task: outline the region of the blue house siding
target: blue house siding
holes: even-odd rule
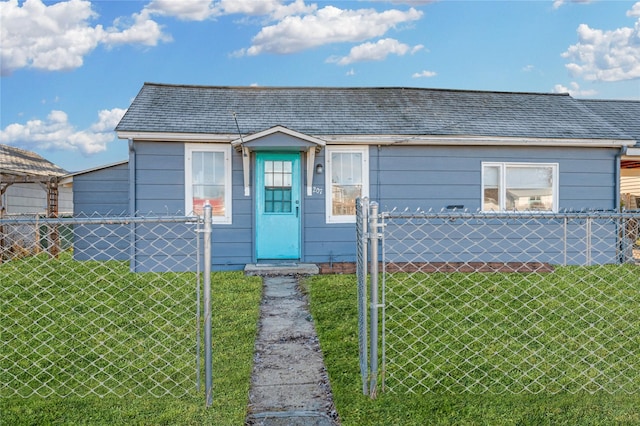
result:
[[[319,174],[313,173],[312,188],[313,186],[312,196],[304,196],[303,249],[303,262],[315,263],[350,262],[355,261],[355,224],[348,223],[344,224],[338,223],[326,224],[326,209],[325,198],[327,194],[325,183],[325,174]],[[325,164],[325,149],[316,155],[315,164]],[[305,163],[302,168],[307,168]]]
[[[423,146],[419,147],[392,147],[372,148],[370,157],[371,171],[371,198],[379,203],[382,210],[396,209],[413,213],[420,210],[438,212],[451,205],[462,206],[473,213],[480,209],[482,199],[481,184],[482,162],[557,163],[559,168],[559,210],[615,210],[615,157],[619,150],[602,148],[532,147],[481,147]],[[425,228],[408,234],[394,234],[394,226],[387,227],[387,239],[393,244],[395,239],[404,238],[404,242],[395,241],[397,247],[408,248],[406,253],[387,252],[391,261],[452,262],[492,261],[499,262],[545,262],[557,264],[613,263],[617,258],[615,224],[605,225],[593,239],[599,245],[590,247],[593,257],[586,254],[586,239],[584,225],[571,224],[568,228],[569,239],[564,242],[564,226],[552,222],[544,226],[515,223],[511,228],[492,231],[491,225],[483,225],[479,231],[470,225],[439,223],[428,223]],[[510,234],[508,238],[503,238],[506,231]],[[603,232],[610,236],[606,239]]]
[[[184,212],[184,148],[182,143],[155,142],[135,142],[134,147],[136,158],[135,183],[135,212],[140,215],[155,214],[187,214],[191,212]]]
[[[174,142],[138,142],[133,145],[136,152],[136,209],[139,214],[184,214],[189,215],[193,212],[185,212],[185,144]],[[252,261],[252,198],[243,196],[242,157],[234,151],[232,155],[232,224],[214,224],[212,228],[212,267],[216,270],[239,269]],[[146,262],[152,262],[146,258],[155,255],[148,249],[143,257],[136,256],[136,265],[142,265]],[[177,249],[173,255],[179,258],[186,256]],[[178,265],[187,266],[189,262],[176,261]],[[165,256],[158,249],[157,256]],[[182,245],[178,242],[174,245],[178,248]]]
[[[481,205],[481,174],[482,162],[527,162],[559,164],[559,210],[613,210],[615,203],[614,185],[616,149],[509,147],[402,146],[378,147],[370,147],[370,198],[380,204],[382,210],[397,209],[411,212],[432,210],[439,211],[453,205],[462,206],[472,212],[479,210]],[[588,259],[577,254],[581,242],[569,241],[572,251],[565,253],[559,228],[552,225],[545,228],[542,236],[534,236],[532,227],[524,227],[520,234],[513,234],[510,239],[524,237],[521,241],[504,242],[511,249],[507,252],[504,244],[498,244],[486,235],[476,235],[477,245],[459,255],[458,261],[478,260],[478,251],[487,249],[483,260],[502,261],[514,261],[516,256],[520,261],[535,261],[562,263],[567,256],[570,263],[585,263]],[[321,189],[322,195],[315,194],[305,199],[305,261],[317,263],[355,261],[355,224],[327,224],[325,220],[324,179],[318,179],[316,174],[313,186]],[[424,261],[441,261],[443,247],[439,247],[435,239],[425,236],[425,247],[433,247],[433,252],[426,248],[420,257]],[[609,227],[611,241],[606,242],[614,252],[596,260],[609,263],[615,259],[615,227]],[[448,246],[455,246],[455,236],[462,231],[458,228],[450,227]],[[460,236],[475,235],[472,228]],[[448,261],[452,261],[452,253],[447,253]],[[442,233],[442,228],[431,228]],[[317,161],[325,160],[321,154]],[[513,257],[510,253],[521,253]]]
[[[182,143],[148,142],[136,142],[133,147],[135,151],[135,214],[141,216],[190,214],[184,211],[184,151]],[[138,224],[133,226],[134,238],[134,246],[131,269],[138,272],[184,271],[196,269],[195,248],[195,238],[197,234],[182,224],[164,224],[160,226]],[[162,241],[161,247],[153,243],[158,241]]]
[[[445,220],[428,214],[423,217],[418,214],[408,220],[393,214],[385,223],[386,261],[397,263],[475,263],[507,262],[522,263],[546,263],[554,265],[588,265],[617,263],[622,260],[617,237],[617,222],[605,217],[589,220],[572,217],[568,218],[520,215],[507,218],[503,215],[495,219],[488,215],[462,215],[456,220]]]
[[[78,174],[73,177],[73,192],[74,216],[82,215],[89,216],[94,214],[105,215],[118,215],[127,214],[129,205],[128,196],[129,191],[128,174],[128,165],[124,163],[102,169]]]
[[[559,164],[559,206],[561,210],[580,210],[585,209],[612,210],[615,203],[613,184],[616,177],[614,165],[618,150],[602,148],[528,147],[444,146],[373,146],[369,148],[370,198],[378,202],[382,209],[434,210],[439,211],[451,205],[462,206],[471,211],[479,210],[481,203],[481,174],[482,162],[530,162]],[[184,211],[184,142],[136,142],[136,210],[141,214],[176,214]],[[326,224],[325,198],[326,194],[324,174],[312,174],[312,195],[303,194],[302,261],[315,263],[348,262],[355,261],[355,224]],[[241,269],[245,264],[255,261],[253,240],[254,234],[253,196],[244,196],[242,158],[240,153],[232,151],[232,206],[233,215],[231,224],[214,224],[212,238],[213,268],[219,270]],[[550,229],[547,238],[533,244],[534,249],[545,253],[544,261],[556,261],[567,256],[557,248],[559,243],[554,237],[556,230]],[[146,258],[152,256],[142,238],[138,238],[136,263],[141,264],[150,261]],[[316,157],[315,163],[324,164],[324,149]],[[183,244],[176,242],[173,246],[178,257]],[[466,260],[474,255],[472,250],[465,254]],[[302,169],[306,170],[306,159],[303,155]],[[490,251],[486,256],[498,262]],[[187,265],[188,262],[177,261],[177,265]],[[585,259],[573,259],[581,263]],[[567,254],[572,259],[576,254]]]
[[[121,163],[112,166],[75,174],[73,180],[74,218],[90,217],[119,216],[128,214],[129,201],[128,163]],[[87,224],[74,226],[74,250],[73,255],[75,260],[128,260],[130,242],[128,238],[129,231],[127,226],[119,225],[96,225]]]
[[[378,202],[382,208],[434,210],[438,211],[451,205],[463,205],[466,210],[475,211],[480,209],[482,200],[481,187],[481,162],[512,162],[559,163],[559,210],[576,210],[589,209],[608,210],[615,209],[615,157],[619,150],[602,148],[531,147],[435,146],[393,146],[370,149],[370,198]]]
[[[133,272],[174,272],[195,271],[197,267],[197,262],[202,263],[202,258],[198,259],[197,240],[200,236],[197,231],[197,224],[193,223],[151,223],[137,224],[132,227],[135,237],[135,249],[130,267]]]

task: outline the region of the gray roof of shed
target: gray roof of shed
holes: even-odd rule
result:
[[[320,137],[324,135],[411,135],[516,137],[578,139],[631,139],[572,97],[559,94],[494,92],[408,88],[249,87],[191,86],[145,83],[117,127],[115,131],[220,134],[238,134],[232,113],[236,113],[241,132],[246,135],[280,125],[299,132]]]
[[[65,177],[72,177],[103,170],[128,164],[128,160],[123,160],[116,162],[102,165],[70,173]]]
[[[640,148],[640,101],[626,100],[580,100],[580,102],[585,105],[591,110],[633,138],[637,141],[636,146]]]
[[[0,144],[0,173],[9,175],[26,176],[34,176],[59,177],[67,174],[67,171],[33,152],[6,145]]]

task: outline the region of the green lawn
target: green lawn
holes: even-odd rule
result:
[[[257,277],[245,277],[240,272],[212,274],[213,383],[214,401],[212,408],[205,409],[204,389],[197,393],[195,383],[195,276],[188,273],[132,274],[123,262],[75,262],[65,253],[58,260],[35,257],[0,264],[0,289],[2,345],[0,349],[0,425],[84,424],[95,425],[163,424],[168,425],[237,425],[243,423],[246,413],[262,283]],[[30,396],[33,388],[39,388],[39,396]]]
[[[362,395],[358,358],[356,279],[353,275],[317,276],[306,282],[310,300],[310,307],[315,320],[338,412],[344,425],[576,425],[640,425],[640,392],[624,382],[624,391],[611,393],[603,392],[552,392],[528,393],[490,392],[482,393],[439,391],[410,393],[400,392],[383,392],[374,400]],[[630,319],[632,325],[614,346],[635,345],[636,350],[631,352],[634,359],[625,360],[637,366],[632,384],[637,386],[640,379],[640,327],[638,302],[640,287],[630,293],[630,282],[639,282],[639,271],[637,267],[625,265],[624,269],[609,268],[599,272],[604,286],[620,284],[624,290],[621,305],[635,302],[635,317]],[[435,293],[440,292],[450,299],[456,282],[468,285],[470,279],[481,283],[491,277],[484,286],[507,286],[504,276],[493,274],[438,274],[426,277],[435,287],[429,289]],[[544,281],[550,286],[565,285],[573,279],[574,285],[588,286],[588,280],[569,268],[558,268],[555,273],[527,278],[542,280],[536,285],[544,289]],[[524,297],[526,282],[515,283],[509,291],[518,295],[523,303],[531,303],[531,297]],[[394,323],[400,324],[416,313],[415,310],[407,311],[397,310]],[[438,369],[445,374],[455,374],[455,366],[433,364],[426,369]],[[518,350],[506,356],[516,365],[522,361]],[[509,374],[494,370],[492,379],[499,383]],[[511,306],[506,315],[527,315],[522,309]],[[551,328],[544,331],[554,335],[559,334],[550,327],[563,326],[556,321],[544,323]],[[463,332],[461,328],[448,330],[445,334],[449,339]],[[434,303],[456,305],[450,300],[429,298]],[[492,308],[481,314],[495,317],[498,313]],[[468,306],[464,298],[455,303]],[[617,321],[613,316],[603,321]],[[616,364],[609,373],[615,375]],[[620,282],[620,278],[635,280]],[[502,293],[498,299],[509,296]],[[565,315],[556,312],[556,318]],[[395,290],[403,293],[408,289]],[[567,315],[566,321],[574,319]],[[522,342],[524,349],[528,342]],[[440,316],[447,314],[441,310]]]
[[[86,332],[85,338],[109,338],[95,331],[101,327],[84,311],[94,303],[97,310],[133,306],[134,320],[142,322],[138,327],[127,327],[130,321],[123,317],[117,340],[130,341],[133,352],[137,346],[153,348],[152,328],[147,328],[145,316],[161,306],[164,299],[180,301],[178,305],[169,304],[171,312],[185,312],[185,318],[160,311],[150,318],[167,316],[168,322],[159,324],[185,335],[177,340],[192,348],[193,333],[189,326],[182,330],[176,323],[192,324],[193,285],[189,274],[130,274],[125,263],[111,262],[107,265],[78,262],[63,257],[60,261],[29,258],[0,265],[0,327],[2,342],[0,359],[0,425],[85,424],[94,425],[243,425],[246,412],[261,291],[260,278],[244,277],[241,272],[212,274],[214,405],[209,409],[204,408],[204,393],[193,390],[193,354],[184,355],[174,350],[175,358],[163,360],[166,370],[174,373],[154,381],[175,377],[176,372],[186,371],[186,380],[169,380],[178,383],[177,391],[188,385],[185,395],[178,397],[156,396],[146,394],[145,387],[154,386],[146,378],[127,371],[115,372],[121,383],[108,384],[124,393],[128,385],[138,389],[132,394],[99,397],[15,396],[13,391],[25,385],[23,378],[10,376],[13,360],[7,360],[6,345],[22,345],[19,341],[10,341],[8,336],[19,336],[34,346],[29,333],[48,327],[53,331],[49,341],[53,349],[44,361],[30,355],[17,362],[39,368],[55,377],[92,378],[81,369],[72,373],[60,367],[74,358],[90,360],[90,354],[77,347],[68,355],[68,339],[59,339],[66,334],[81,335]],[[354,425],[640,425],[640,394],[567,392],[530,394],[430,392],[424,394],[382,393],[374,400],[362,395],[358,361],[356,281],[353,275],[315,276],[305,281],[338,412],[344,426]],[[603,279],[610,284],[638,277],[638,267],[611,269],[611,275]],[[557,272],[539,277],[556,286],[566,284],[568,274],[575,278],[575,271],[559,267]],[[78,303],[90,295],[82,289],[108,284],[109,290],[100,293],[98,300]],[[450,288],[452,273],[430,276],[441,285]],[[626,293],[632,302],[637,300],[638,292],[629,287]],[[39,312],[42,305],[56,308]],[[465,279],[474,279],[474,274],[466,274]],[[513,288],[527,288],[526,282]],[[566,278],[554,283],[563,273]],[[634,337],[638,341],[639,326]],[[35,316],[46,320],[31,320]]]

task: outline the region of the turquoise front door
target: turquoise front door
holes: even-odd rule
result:
[[[300,181],[300,154],[288,152],[283,153],[267,152],[256,152],[256,256],[258,260],[281,259],[300,259],[301,206],[300,201],[301,186]]]

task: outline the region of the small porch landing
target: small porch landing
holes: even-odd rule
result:
[[[316,275],[320,272],[318,266],[314,264],[290,262],[291,263],[257,263],[247,264],[244,269],[245,276],[275,276],[298,275]]]

